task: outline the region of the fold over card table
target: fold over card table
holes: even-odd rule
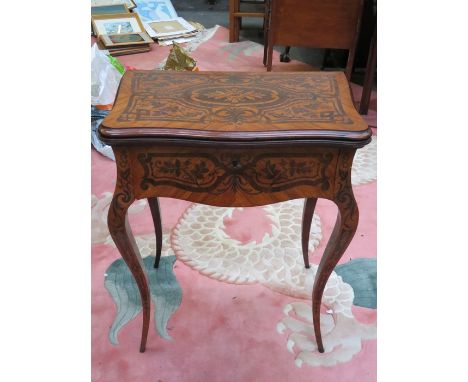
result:
[[[141,264],[141,258],[127,219],[128,208],[135,200],[148,198],[156,233],[156,268],[159,264],[162,242],[162,232],[158,197],[170,197],[214,206],[245,207],[264,205],[300,198],[305,198],[302,228],[302,249],[305,267],[309,268],[308,253],[309,232],[317,198],[327,198],[339,207],[336,223],[319,265],[312,292],[313,323],[318,349],[324,351],[320,328],[320,308],[323,291],[330,274],[353,238],[358,222],[358,210],[351,186],[351,166],[356,149],[370,143],[371,131],[354,108],[345,74],[336,72],[267,73],[130,71],[122,79],[113,109],[98,128],[101,139],[113,147],[117,168],[117,181],[108,216],[108,226],[114,242],[137,282],[143,306],[143,323],[140,352],[145,350],[150,318],[150,296],[147,279]]]

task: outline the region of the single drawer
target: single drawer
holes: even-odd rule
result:
[[[154,196],[166,196],[215,205],[246,206],[272,203],[290,199],[310,196],[327,197],[333,189],[335,168],[339,150],[331,148],[310,148],[302,147],[291,149],[218,149],[214,148],[198,149],[182,147],[148,147],[132,148],[133,180],[135,195],[138,199]]]

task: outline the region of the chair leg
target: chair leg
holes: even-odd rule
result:
[[[290,50],[290,46],[286,46],[283,52],[280,56],[280,62],[290,62],[291,60],[289,54]]]
[[[269,25],[269,19],[270,15],[269,4],[268,0],[265,3],[265,15],[263,24],[264,44],[263,65],[266,66],[267,64],[268,45]]]
[[[266,12],[266,30],[267,32],[265,38],[266,45],[264,51],[264,65],[266,60],[267,71],[272,71],[273,49],[274,41],[273,43],[272,24],[272,9],[273,5],[271,0],[265,0]]]
[[[325,49],[325,50],[322,63],[321,70],[323,71],[325,69],[327,61],[328,61],[330,55],[331,49]]]
[[[351,58],[351,50],[348,54],[348,61],[345,70],[345,74],[349,82],[350,80],[351,82],[351,77],[353,69],[353,61]]]
[[[272,71],[272,67],[273,53],[273,48],[272,44],[269,43],[268,45],[267,52],[267,71]]]
[[[376,29],[374,29],[374,32],[369,50],[368,61],[367,60],[366,70],[361,99],[359,107],[359,114],[367,114],[368,112],[372,90],[373,80],[376,69],[377,63],[377,42]]]
[[[348,58],[346,67],[345,72],[348,81],[351,81],[351,77],[353,70],[354,66],[354,62],[356,49],[356,44],[349,49],[348,54]]]
[[[240,0],[229,0],[229,43],[238,42],[239,38],[238,23],[238,18],[234,16],[234,12],[239,12],[240,6]]]

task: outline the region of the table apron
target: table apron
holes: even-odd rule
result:
[[[245,207],[269,204],[298,198],[315,197],[333,199],[337,164],[340,152],[345,149],[307,146],[276,148],[210,148],[170,147],[153,145],[114,148],[119,163],[119,151],[126,150],[131,168],[133,193],[135,200],[151,197],[168,197],[217,206]]]

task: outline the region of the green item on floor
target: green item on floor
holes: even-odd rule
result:
[[[125,72],[125,68],[123,64],[116,58],[110,55],[108,55],[109,60],[112,65],[119,71],[119,73],[123,75]]]

